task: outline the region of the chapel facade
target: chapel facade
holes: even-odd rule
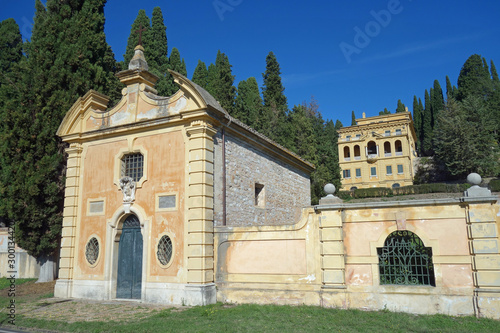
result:
[[[338,142],[339,160],[339,165],[342,171],[342,176],[341,180],[343,188],[347,190],[354,190],[359,188],[380,187],[396,187],[412,185],[415,172],[414,160],[417,156],[416,149],[416,136],[410,111],[401,113],[389,114],[366,118],[364,112],[362,118],[356,119],[356,125],[340,128]]]
[[[199,305],[216,302],[214,262],[214,225],[226,227],[293,224],[300,219],[302,208],[310,205],[310,176],[313,166],[230,116],[208,92],[178,73],[170,72],[181,89],[171,97],[158,96],[154,86],[158,78],[149,72],[142,46],[138,46],[127,70],[116,74],[123,84],[122,98],[115,106],[108,108],[108,97],[95,91],[90,91],[76,101],[65,117],[57,133],[70,146],[65,150],[68,156],[64,214],[58,278],[55,289],[55,297],[101,299],[136,299],[153,303]]]

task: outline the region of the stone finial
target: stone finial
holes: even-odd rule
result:
[[[480,175],[476,173],[472,173],[467,176],[467,182],[471,184],[472,185],[469,189],[464,192],[464,196],[469,197],[480,197],[491,196],[491,192],[489,189],[478,186],[481,184],[482,179]]]
[[[343,201],[339,198],[333,195],[336,191],[336,189],[334,185],[330,183],[329,183],[324,186],[324,191],[326,194],[326,196],[321,198],[319,201],[320,206],[321,205],[334,204],[342,203]]]
[[[324,191],[327,195],[328,196],[333,196],[336,190],[335,186],[333,184],[329,183],[324,186]]]
[[[148,65],[145,59],[144,53],[144,49],[141,45],[137,45],[134,50],[134,55],[133,57],[129,63],[128,69],[132,70],[137,69],[147,71],[148,69]]]

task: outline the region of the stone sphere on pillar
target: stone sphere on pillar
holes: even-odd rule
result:
[[[328,195],[333,195],[335,193],[336,189],[334,185],[330,183],[329,183],[324,186],[324,192]]]
[[[481,183],[482,179],[480,175],[476,173],[470,173],[467,177],[467,182],[471,184],[472,185],[479,185]]]

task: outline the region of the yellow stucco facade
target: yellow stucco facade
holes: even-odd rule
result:
[[[349,190],[358,188],[379,187],[399,187],[413,184],[414,168],[414,160],[417,156],[415,143],[416,137],[410,112],[403,112],[366,118],[363,113],[363,118],[356,119],[357,125],[340,128],[338,142],[339,160],[339,165],[342,171],[342,189]]]

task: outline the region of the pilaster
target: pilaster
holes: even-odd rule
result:
[[[61,246],[59,268],[59,279],[68,281],[73,279],[74,263],[74,255],[76,240],[76,235],[79,195],[79,182],[80,176],[82,145],[74,143],[65,151],[68,155],[67,161],[66,182],[63,217]],[[69,284],[65,283],[66,288],[56,287],[57,297],[70,297]]]
[[[337,210],[326,210],[321,212],[320,221],[321,262],[321,266],[323,275],[323,283],[325,288],[337,288],[341,289],[345,288],[345,258],[343,236],[341,212]]]
[[[215,128],[209,123],[202,121],[193,121],[186,130],[188,137],[188,174],[187,205],[188,209],[187,216],[187,228],[188,232],[187,239],[187,270],[188,268],[187,281],[190,284],[195,284],[199,285],[213,283],[214,279],[214,275],[213,254],[214,250],[213,229],[213,205],[214,197],[213,182],[214,160],[214,142],[213,137],[217,132]]]

